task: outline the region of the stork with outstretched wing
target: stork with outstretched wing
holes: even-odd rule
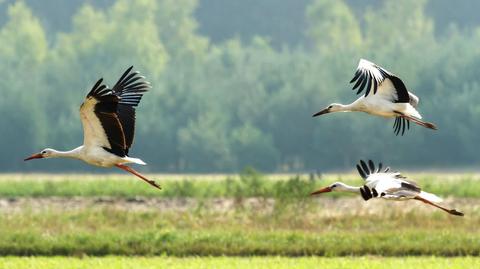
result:
[[[88,94],[80,109],[80,116],[83,127],[84,135],[84,144],[70,151],[61,151],[48,148],[25,159],[25,161],[34,159],[60,157],[77,159],[82,160],[89,164],[102,167],[111,167],[115,166],[133,174],[155,187],[160,189],[160,186],[153,181],[148,179],[130,167],[124,164],[131,163],[146,165],[141,159],[129,157],[128,154],[133,142],[135,127],[135,108],[139,103],[144,93],[150,88],[150,84],[136,71],[132,72],[133,66],[126,70],[112,89],[103,84],[103,79],[99,79]]]
[[[383,164],[381,162],[376,169],[373,161],[369,160],[368,164],[362,160],[356,166],[361,177],[365,180],[365,184],[360,187],[350,186],[341,182],[336,182],[324,188],[318,190],[311,193],[311,195],[316,195],[328,192],[349,192],[361,195],[362,198],[366,201],[375,198],[380,198],[388,200],[404,201],[413,199],[418,200],[430,205],[438,208],[450,214],[458,216],[463,216],[464,214],[454,209],[448,209],[438,204],[443,200],[434,194],[423,191],[417,184],[403,176],[398,172],[391,172],[389,166],[383,170]]]
[[[404,134],[405,129],[409,129],[411,121],[427,128],[436,130],[438,128],[432,123],[422,121],[422,117],[416,108],[419,102],[419,98],[409,91],[401,79],[383,68],[362,58],[359,63],[353,79],[349,82],[354,83],[353,90],[358,89],[357,94],[363,94],[357,100],[350,104],[345,105],[336,103],[333,103],[324,109],[314,114],[314,117],[334,112],[348,112],[357,111],[387,118],[395,118],[394,129],[395,135]]]

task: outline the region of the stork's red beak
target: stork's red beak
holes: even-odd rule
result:
[[[310,194],[311,196],[323,193],[330,192],[333,190],[329,187],[324,187],[326,188],[323,188],[313,192]]]
[[[314,117],[329,113],[329,111],[330,113],[329,108],[326,108],[314,114],[312,117]]]
[[[36,154],[34,154],[29,157],[23,160],[26,161],[34,159],[39,159],[43,158],[43,155],[38,153]]]

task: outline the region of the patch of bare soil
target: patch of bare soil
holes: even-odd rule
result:
[[[62,197],[49,197],[47,198],[0,198],[0,214],[10,214],[26,212],[65,211],[76,211],[84,209],[101,208],[130,211],[146,212],[151,211],[159,211],[163,212],[174,211],[185,212],[201,208],[215,212],[227,212],[241,208],[248,210],[271,212],[278,202],[273,199],[255,198],[236,199],[230,198],[197,199],[191,198],[135,198],[85,197],[66,198]],[[418,201],[410,201],[398,202],[373,199],[366,202],[357,197],[353,198],[324,198],[312,198],[312,202],[304,205],[311,208],[308,212],[327,217],[332,217],[350,215],[375,215],[396,212],[400,213],[417,212],[432,212],[438,210]],[[458,198],[448,198],[442,204],[448,207],[455,208],[467,214],[480,214],[480,199]]]

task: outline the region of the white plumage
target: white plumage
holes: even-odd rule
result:
[[[348,112],[357,111],[387,118],[396,118],[394,126],[394,131],[397,135],[401,132],[403,136],[405,129],[409,129],[409,122],[412,121],[422,126],[432,129],[437,129],[434,124],[422,121],[422,117],[416,108],[419,102],[419,98],[407,90],[402,80],[393,74],[379,66],[367,60],[361,59],[359,63],[354,78],[349,82],[354,83],[353,90],[358,89],[357,94],[363,93],[357,100],[350,104],[345,105],[336,103],[331,104],[326,108],[314,114],[314,117],[333,112]]]
[[[123,164],[132,163],[143,165],[147,164],[140,159],[129,157],[128,152],[133,142],[135,123],[135,108],[139,103],[144,93],[151,87],[138,72],[131,72],[133,66],[126,70],[112,89],[103,84],[103,79],[99,79],[88,94],[80,108],[80,118],[82,123],[84,135],[84,144],[70,151],[60,151],[48,148],[25,159],[26,160],[45,158],[60,157],[73,158],[81,160],[89,164],[102,167],[111,167],[115,166],[131,173],[139,177],[156,188],[161,188],[153,181],[148,179],[136,171]]]
[[[348,192],[360,194],[365,201],[374,198],[380,198],[388,200],[402,201],[414,199],[439,208],[452,215],[462,216],[464,214],[454,209],[448,209],[436,203],[442,202],[442,199],[434,194],[423,191],[417,184],[403,176],[398,172],[390,172],[390,168],[388,167],[382,171],[382,163],[376,168],[373,162],[370,159],[368,163],[362,161],[356,166],[359,173],[365,181],[365,184],[361,187],[350,186],[341,182],[336,182],[327,187],[317,190],[310,195],[315,195],[323,193],[335,191],[340,192]]]

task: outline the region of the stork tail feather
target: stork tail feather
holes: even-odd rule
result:
[[[133,163],[141,165],[146,165],[146,163],[140,159],[139,158],[125,157],[124,159],[130,163]]]
[[[419,195],[420,197],[433,202],[438,203],[442,202],[443,200],[443,199],[439,197],[434,194],[423,191],[421,191]]]

